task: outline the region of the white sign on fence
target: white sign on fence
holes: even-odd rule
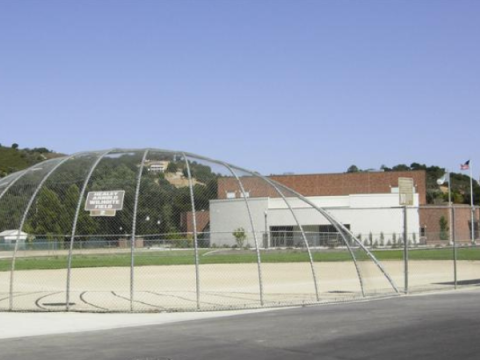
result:
[[[400,205],[405,206],[410,206],[414,205],[414,182],[413,178],[406,178],[400,177],[398,179],[399,195],[399,199]]]
[[[87,198],[85,205],[85,210],[90,212],[90,216],[115,216],[117,211],[122,210],[123,206],[125,191],[123,190],[114,190],[110,191],[96,191],[88,193]]]

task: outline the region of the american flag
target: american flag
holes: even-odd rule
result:
[[[468,170],[469,168],[469,166],[470,160],[467,161],[463,164],[460,165],[460,169],[463,170]]]

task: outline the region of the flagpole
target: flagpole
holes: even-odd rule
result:
[[[447,170],[448,176],[448,196],[449,216],[449,241],[451,242],[453,241],[453,237],[452,216],[452,210],[451,191],[451,175],[449,170]]]
[[[472,244],[475,244],[474,230],[475,226],[474,210],[473,197],[473,183],[472,166],[472,162],[471,160],[469,164],[470,174],[470,184],[471,192],[470,190],[471,200],[471,238]]]

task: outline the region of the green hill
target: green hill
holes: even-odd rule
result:
[[[62,154],[59,154],[45,148],[35,148],[31,149],[27,148],[23,149],[19,149],[17,144],[14,144],[10,147],[0,146],[0,178],[17,171],[22,170],[42,161],[55,157],[62,156]]]
[[[44,147],[40,148],[28,148],[20,149],[16,143],[9,147],[0,146],[0,178],[17,171],[22,170],[42,161],[55,157],[64,156],[64,154],[57,153]],[[436,182],[438,178],[442,177],[446,170],[437,166],[429,166],[417,163],[413,163],[410,165],[400,164],[390,168],[384,165],[380,168],[384,171],[396,171],[425,170],[427,175],[427,201],[429,204],[447,202],[448,196],[445,191],[447,184],[441,188]],[[451,172],[452,192],[452,202],[459,204],[470,204],[470,177],[464,174]],[[191,166],[192,173],[201,181],[208,182],[212,174],[210,169],[194,162]],[[474,203],[480,205],[480,185],[475,179],[473,183]],[[360,172],[369,170],[362,170],[353,165],[348,168],[347,172]]]

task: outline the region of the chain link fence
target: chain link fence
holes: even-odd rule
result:
[[[474,243],[479,237],[478,224],[479,212],[466,206],[367,207],[319,206],[315,198],[306,198],[278,182],[232,165],[191,154],[153,149],[115,149],[106,151],[82,153],[48,161],[0,180],[0,311],[31,311],[146,312],[216,310],[267,307],[353,300],[371,296],[389,296],[407,292],[448,289],[477,285],[480,263],[480,251]],[[88,200],[91,194],[100,194],[97,202]]]

